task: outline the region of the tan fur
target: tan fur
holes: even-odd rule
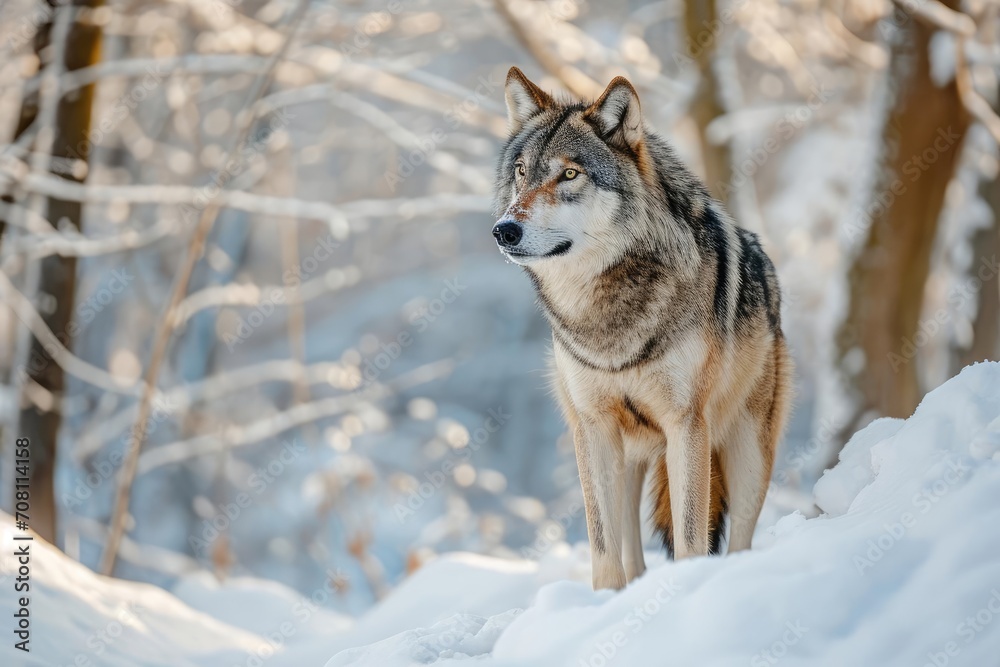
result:
[[[669,538],[675,558],[705,555],[718,546],[728,510],[729,552],[749,548],[790,404],[791,364],[780,326],[780,292],[774,270],[754,235],[740,229],[643,124],[635,89],[624,79],[615,79],[601,97],[591,105],[562,106],[513,69],[506,90],[512,139],[501,159],[497,209],[503,212],[494,233],[507,257],[528,269],[553,332],[554,390],[574,438],[591,544],[594,588],[620,588],[644,570],[638,509],[647,470],[653,479],[653,523]],[[561,178],[567,166],[580,172],[574,179]],[[503,229],[512,225],[520,232],[507,241]],[[603,177],[619,185],[598,184]]]
[[[666,465],[665,459],[661,458],[657,460],[652,483],[654,504],[652,518],[654,524],[672,538],[672,511]],[[709,521],[709,534],[713,535],[717,530],[722,530],[725,519],[725,510],[727,499],[727,493],[724,478],[719,460],[719,453],[713,451],[711,457]]]
[[[703,337],[714,342],[690,341],[683,350],[636,369],[614,373],[587,368],[571,357],[556,341],[554,355],[559,401],[580,447],[579,427],[581,411],[603,413],[621,436],[622,459],[652,467],[654,508],[651,517],[656,528],[674,535],[672,540],[677,558],[707,553],[708,541],[724,520],[723,503],[730,499],[724,461],[735,453],[728,448],[743,444],[726,442],[735,422],[750,424],[755,432],[754,442],[741,445],[759,448],[762,461],[756,480],[751,480],[756,492],[750,509],[729,508],[743,513],[742,520],[754,523],[767,488],[777,445],[790,407],[790,364],[784,340],[766,332],[728,347],[709,331]],[[672,506],[666,452],[672,433],[682,433],[679,423],[693,418],[708,442],[708,459],[696,458],[692,463],[702,470],[708,485],[707,504],[697,515],[699,535],[695,551],[688,550],[673,532],[684,509]],[[593,485],[594,470],[589,466],[580,469],[585,489]],[[607,532],[605,524],[599,527],[588,516],[588,530]],[[614,581],[622,584],[626,578],[611,574]],[[595,578],[595,586],[607,584]],[[741,471],[728,475],[738,479]],[[640,414],[629,408],[624,397]],[[700,356],[697,366],[690,362]]]

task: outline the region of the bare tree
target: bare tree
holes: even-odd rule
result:
[[[63,368],[54,361],[46,346],[37,338],[32,338],[25,371],[21,413],[15,429],[17,437],[30,439],[32,455],[29,484],[32,491],[32,525],[41,536],[54,542],[56,527],[56,507],[53,482],[58,434],[61,422],[60,411],[65,382]],[[60,10],[54,0],[49,0],[49,20],[40,27],[35,39],[35,51],[40,60],[62,56],[63,62],[54,64],[62,71],[71,72],[94,65],[100,58],[102,30],[93,20],[90,11],[102,5],[103,0],[85,0]],[[83,182],[90,148],[88,139],[95,86],[91,84],[59,96],[51,149],[55,175],[74,182]],[[35,298],[42,305],[40,309],[45,325],[65,342],[72,338],[65,333],[70,324],[76,289],[76,257],[53,254],[40,260]],[[82,202],[49,197],[45,203],[45,219],[58,229],[82,229]],[[19,138],[36,122],[39,112],[39,93],[25,96],[16,134]],[[53,22],[57,11],[73,12],[64,45],[53,44],[62,36],[53,32]]]
[[[947,188],[960,156],[963,139],[971,119],[963,106],[955,80],[939,88],[931,75],[930,42],[937,27],[897,6],[893,18],[897,29],[891,44],[888,81],[894,88],[881,135],[881,147],[878,163],[879,178],[864,217],[871,216],[866,239],[848,274],[849,304],[846,319],[838,333],[839,363],[848,382],[860,401],[850,431],[868,413],[900,417],[910,415],[922,396],[915,359],[907,346],[917,334],[932,250]],[[865,220],[859,220],[851,231],[858,229]]]
[[[713,143],[708,136],[708,127],[711,122],[725,113],[719,95],[719,82],[712,65],[719,26],[715,0],[685,0],[685,29],[689,53],[699,70],[698,84],[690,112],[696,123],[704,166],[704,179],[711,193],[723,203],[728,205],[729,186],[732,175],[732,157],[728,142]]]
[[[951,370],[958,372],[962,367],[978,361],[1000,359],[1000,277],[991,268],[979,275],[979,271],[984,266],[983,259],[990,267],[1000,255],[1000,180],[995,177],[984,179],[980,184],[979,193],[989,207],[993,215],[992,225],[979,230],[972,238],[973,259],[970,276],[982,282],[977,294],[976,313],[973,323],[971,345],[957,355],[958,367]]]

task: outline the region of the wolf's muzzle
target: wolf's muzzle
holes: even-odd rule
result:
[[[512,248],[518,245],[523,235],[523,229],[518,223],[507,220],[502,220],[497,223],[493,229],[493,235],[500,246],[506,248]]]

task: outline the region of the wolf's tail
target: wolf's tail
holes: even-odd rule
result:
[[[728,499],[726,493],[726,486],[718,456],[714,450],[711,455],[709,524],[709,554],[720,554],[725,532],[725,521],[728,510]],[[661,457],[653,473],[652,497],[653,501],[652,519],[654,527],[660,535],[669,558],[674,558],[674,545],[669,485],[667,479],[667,470],[665,460]]]

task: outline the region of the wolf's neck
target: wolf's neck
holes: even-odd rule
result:
[[[547,316],[566,319],[574,319],[584,314],[591,309],[603,271],[599,269],[588,269],[588,262],[580,262],[564,261],[555,266],[551,266],[526,269],[539,297],[542,306]]]
[[[655,255],[625,256],[599,273],[590,274],[577,270],[559,271],[556,266],[529,272],[538,293],[541,305],[551,324],[556,338],[573,347],[579,356],[609,361],[608,366],[619,366],[649,346],[649,342],[685,319],[683,312],[678,313],[678,281],[668,267]]]

